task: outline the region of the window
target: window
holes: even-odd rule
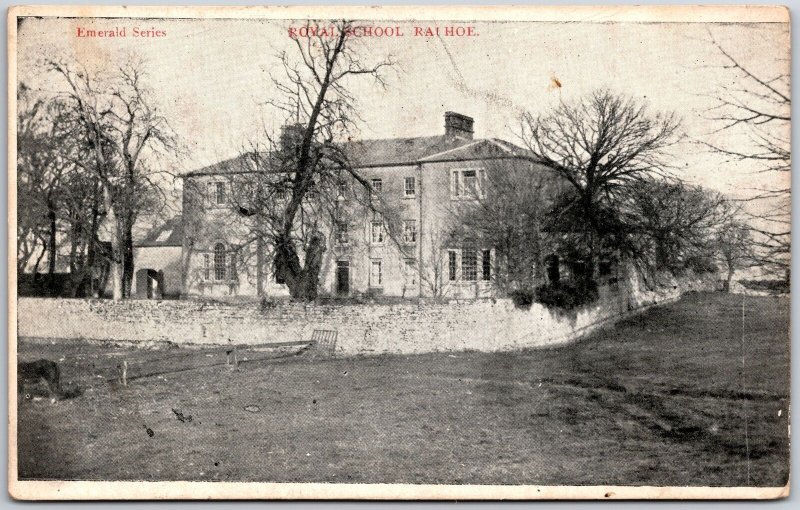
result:
[[[455,199],[484,198],[484,190],[485,172],[481,169],[467,169],[465,170],[453,170],[451,173],[451,198]]]
[[[369,280],[370,287],[382,287],[382,260],[371,260],[370,281]]]
[[[208,282],[211,278],[211,256],[208,254],[203,254],[203,280]]]
[[[404,272],[405,280],[406,285],[416,285],[416,278],[417,274],[416,265],[414,259],[406,259],[405,262]]]
[[[477,281],[477,250],[473,248],[466,248],[462,250],[462,278],[466,281]]]
[[[491,281],[491,254],[490,250],[482,250],[482,281]]]
[[[416,182],[415,177],[405,177],[404,182],[404,197],[415,197],[416,193]]]
[[[224,182],[212,182],[208,183],[209,193],[209,199],[213,205],[220,206],[226,204],[226,191]]]
[[[403,220],[403,240],[405,243],[412,244],[416,243],[417,239],[417,224],[416,220]]]
[[[378,194],[382,193],[382,179],[377,179],[377,178],[371,180],[371,189],[373,193]]]
[[[457,281],[457,256],[456,251],[452,250],[448,250],[449,270],[449,281]]]
[[[383,244],[384,240],[384,226],[382,221],[373,221],[371,224],[371,244]]]
[[[214,279],[218,281],[220,280],[224,280],[226,275],[226,253],[224,244],[219,243],[214,246]]]
[[[347,244],[349,241],[348,224],[345,222],[337,222],[336,227],[336,239],[337,243],[342,244]]]
[[[238,247],[233,247],[232,245],[229,255],[229,270],[228,279],[234,281],[238,280],[237,255]]]

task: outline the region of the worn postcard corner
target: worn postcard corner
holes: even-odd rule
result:
[[[791,64],[789,10],[783,6],[501,7],[15,7],[9,8],[9,232],[9,495],[21,500],[198,499],[528,500],[533,499],[775,499],[789,496],[790,446]]]

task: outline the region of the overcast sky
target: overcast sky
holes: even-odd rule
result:
[[[654,109],[676,111],[684,120],[684,128],[691,137],[701,138],[715,128],[701,114],[714,103],[706,96],[733,75],[715,66],[722,62],[709,40],[709,33],[751,70],[769,78],[788,70],[789,41],[787,24],[614,23],[482,22],[472,24],[479,36],[468,38],[410,37],[415,22],[368,23],[402,27],[405,38],[360,39],[365,55],[376,59],[391,53],[399,64],[389,77],[386,91],[367,83],[354,86],[364,121],[359,127],[362,138],[436,135],[443,132],[443,111],[452,110],[474,117],[476,137],[496,137],[516,141],[516,123],[521,111],[545,111],[557,101],[603,86],[647,100]],[[149,86],[156,91],[160,107],[190,151],[188,159],[177,163],[186,171],[235,155],[247,137],[256,132],[263,121],[270,128],[278,128],[281,121],[259,105],[275,94],[267,74],[276,67],[275,53],[294,50],[286,30],[290,23],[261,20],[89,20],[28,18],[19,29],[18,78],[34,88],[55,90],[60,84],[43,73],[39,64],[43,57],[66,56],[94,66],[109,62],[134,50],[146,60]],[[743,195],[753,184],[754,167],[726,165],[688,143],[675,150],[675,163],[687,179],[735,195]],[[107,30],[125,26],[129,37],[115,39],[75,38],[77,27]],[[166,37],[147,39],[130,37],[133,28],[165,30]],[[717,142],[730,142],[728,133],[717,135]],[[553,87],[554,77],[562,87]]]

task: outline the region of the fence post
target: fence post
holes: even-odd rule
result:
[[[127,386],[127,373],[128,365],[126,360],[123,360],[121,372],[121,381],[123,386]]]

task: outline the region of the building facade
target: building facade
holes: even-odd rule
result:
[[[370,203],[381,203],[381,208],[364,205],[356,185],[342,185],[336,198],[337,216],[320,221],[327,243],[320,276],[319,293],[324,296],[378,295],[404,297],[437,297],[472,298],[493,296],[492,279],[495,268],[494,249],[448,238],[453,219],[460,208],[473,206],[485,193],[487,175],[509,164],[529,166],[532,172],[545,171],[522,149],[499,139],[473,139],[473,118],[446,111],[444,133],[437,136],[356,141],[344,144],[343,149],[351,166],[369,186]],[[240,156],[184,175],[181,263],[182,296],[289,296],[288,288],[274,273],[270,247],[259,240],[257,220],[248,216],[247,209],[236,196],[237,177],[252,171]],[[275,192],[275,201],[286,200],[285,195]]]

